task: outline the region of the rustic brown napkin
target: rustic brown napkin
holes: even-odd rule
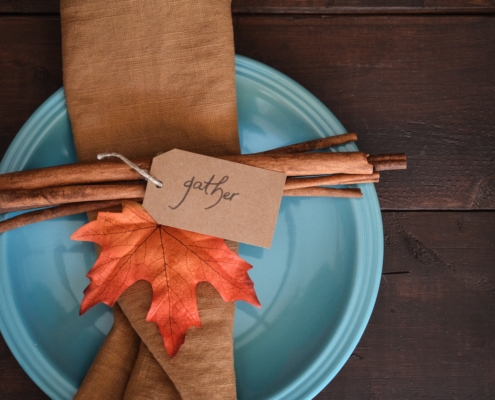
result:
[[[64,82],[68,109],[79,161],[94,160],[98,152],[118,152],[128,157],[152,156],[173,148],[179,148],[211,155],[239,153],[235,90],[234,55],[230,0],[142,0],[61,0]],[[151,289],[147,282],[138,282],[123,294],[114,310],[115,323],[75,398],[134,399],[232,399],[236,398],[233,359],[232,331],[234,311],[234,303],[225,303],[211,285],[204,283],[198,286],[198,302],[203,328],[189,330],[184,344],[175,358],[171,359],[166,353],[156,325],[144,321],[151,301]]]

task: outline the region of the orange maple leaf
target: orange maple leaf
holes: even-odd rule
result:
[[[101,254],[87,276],[91,280],[84,292],[84,296],[80,309],[80,315],[101,301],[112,307],[121,294],[131,285],[139,280],[145,280],[151,283],[153,291],[152,303],[146,320],[157,324],[163,338],[166,350],[173,358],[184,341],[187,329],[192,326],[201,327],[196,301],[196,285],[202,281],[210,282],[217,290],[225,301],[244,300],[256,306],[260,306],[254,290],[254,285],[247,273],[252,266],[232,252],[222,239],[157,224],[141,205],[124,200],[122,213],[100,212],[96,220],[83,226],[72,235],[71,239],[98,243],[102,248]]]

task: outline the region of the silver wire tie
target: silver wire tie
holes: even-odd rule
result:
[[[97,155],[97,159],[100,160],[104,158],[112,157],[116,157],[118,158],[141,175],[145,180],[155,184],[156,187],[160,188],[163,186],[162,182],[152,176],[147,172],[139,167],[128,159],[122,155],[118,153],[102,153]]]

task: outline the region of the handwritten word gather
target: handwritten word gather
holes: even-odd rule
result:
[[[240,193],[232,193],[223,190],[221,186],[229,180],[229,176],[226,175],[217,182],[214,182],[215,176],[214,174],[208,181],[196,181],[194,176],[190,179],[184,182],[183,186],[187,188],[187,189],[181,201],[177,205],[173,207],[169,205],[172,210],[179,208],[183,204],[192,188],[200,191],[204,191],[205,195],[214,196],[216,201],[211,205],[205,208],[205,210],[210,209],[214,207],[219,204],[221,200],[225,200],[232,201],[233,198],[240,195]]]

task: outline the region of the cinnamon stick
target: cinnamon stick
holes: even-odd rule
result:
[[[397,154],[370,155],[367,156],[368,161],[374,166],[374,171],[397,170],[402,170],[407,169],[407,159],[405,153],[401,153]]]
[[[142,180],[142,177],[134,170],[120,161],[99,161],[93,162],[71,164],[9,173],[0,175],[0,190],[27,189],[34,189],[84,184],[107,182]],[[149,171],[151,160],[140,159],[132,161],[141,168]]]
[[[97,185],[83,185],[27,190],[18,190],[0,191],[0,213],[61,205],[71,203],[94,201],[132,199],[142,199],[145,191],[145,182],[135,182],[137,183]]]
[[[352,198],[359,198],[363,197],[362,193],[360,189],[338,189],[330,188],[312,187],[307,188],[303,188],[288,190],[283,192],[283,196],[291,196],[314,197],[329,197]]]
[[[358,136],[354,133],[347,133],[344,134],[328,137],[304,142],[286,146],[258,153],[259,154],[287,154],[305,152],[323,149],[347,143],[356,141]]]
[[[373,166],[368,162],[365,154],[361,152],[340,152],[338,153],[306,153],[284,154],[257,154],[234,156],[223,156],[218,158],[226,160],[269,170],[283,172],[288,176],[326,175],[339,173],[352,174],[373,174]]]
[[[302,188],[322,186],[343,185],[365,183],[373,183],[378,182],[380,176],[378,172],[369,175],[363,174],[356,175],[346,174],[339,174],[327,176],[307,178],[287,178],[284,190],[292,190]]]
[[[67,204],[51,208],[29,212],[11,218],[0,222],[0,233],[1,233],[31,224],[51,219],[77,214],[87,212],[96,211],[117,206],[121,204],[121,200],[110,200],[108,201],[101,201]]]

